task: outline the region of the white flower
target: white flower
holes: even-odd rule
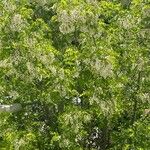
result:
[[[13,12],[16,8],[16,6],[12,4],[12,3],[8,1],[5,1],[3,2],[5,10],[10,11],[8,12]]]
[[[73,78],[75,78],[79,77],[79,73],[80,72],[76,71],[73,76]]]
[[[13,112],[20,111],[22,108],[21,104],[19,104],[15,103],[17,104],[5,105],[0,105],[0,112]]]
[[[23,20],[20,14],[15,14],[17,15],[14,15],[11,21],[11,23],[10,27],[12,31],[21,31],[21,29],[22,29],[24,25],[23,24]]]
[[[144,63],[144,58],[140,57],[139,56],[138,65],[138,70],[142,71],[141,70],[144,68],[145,61]]]
[[[64,79],[65,76],[64,69],[61,68],[58,72],[60,79]]]
[[[19,150],[20,148],[26,144],[26,142],[23,138],[19,139],[17,138],[14,142],[14,146],[15,150]]]
[[[75,26],[72,24],[63,24],[65,23],[61,24],[59,28],[60,32],[62,32],[64,34],[70,33],[75,31]]]
[[[53,75],[55,76],[57,72],[56,68],[54,66],[50,66],[49,68]]]
[[[8,95],[14,99],[17,99],[19,97],[19,93],[16,91],[11,91],[7,94],[10,94]]]
[[[97,0],[86,0],[87,3],[93,4],[97,4]]]
[[[18,65],[21,59],[20,53],[17,49],[11,57],[11,60],[13,60],[13,64]]]
[[[110,110],[111,107],[108,105],[110,104],[104,101],[101,101],[100,107],[102,111],[105,115],[107,115],[111,112],[111,108]]]
[[[100,102],[99,98],[94,94],[90,99],[90,101],[89,101],[91,105],[94,103],[99,104]]]
[[[150,15],[150,8],[145,8],[143,11],[144,18],[145,17],[149,17]]]
[[[85,114],[84,116],[84,120],[85,122],[89,122],[91,120],[91,116],[89,114]]]
[[[27,38],[23,41],[30,47],[28,48],[34,48],[37,42],[36,38]]]
[[[71,11],[70,15],[70,19],[75,22],[78,20],[80,15],[78,10],[76,9],[75,9]]]
[[[102,68],[101,73],[100,72],[101,76],[103,76],[105,78],[110,77],[108,76],[112,76],[113,71],[112,73],[112,65],[110,64],[107,65],[103,67],[105,68]]]
[[[58,20],[61,24],[59,28],[60,29],[60,33],[61,32],[64,34],[70,33],[75,31],[75,23],[79,21],[80,19],[81,21],[80,12],[77,8],[72,10],[71,10],[69,14],[66,10],[62,10],[61,13],[58,14]]]
[[[87,26],[82,25],[80,29],[82,31],[80,32],[88,33],[89,31],[87,27]]]
[[[76,104],[80,104],[81,102],[81,98],[79,97],[74,97],[73,99],[73,103]]]
[[[9,61],[9,58],[5,59],[0,61],[0,68],[3,68],[12,67],[12,65]]]
[[[139,94],[139,98],[141,99],[143,103],[148,102],[150,102],[150,94],[148,93],[141,93],[143,94]]]
[[[27,62],[26,64],[27,68],[30,73],[34,73],[33,72],[35,69],[32,63],[31,62]]]
[[[106,64],[100,60],[98,59],[96,59],[95,62],[92,62],[90,63],[92,68],[103,77],[106,78],[112,76],[113,72],[112,69],[112,65],[110,63]]]
[[[45,6],[43,5],[47,4],[47,0],[36,0],[40,6]]]
[[[87,65],[91,64],[90,63],[90,59],[88,58],[86,58],[82,61]]]
[[[141,21],[141,19],[140,18],[136,18],[130,15],[127,16],[123,18],[121,18],[118,20],[121,27],[123,27],[125,29],[130,29],[136,27]]]
[[[58,20],[63,23],[67,23],[70,22],[70,18],[66,10],[63,10],[58,16]]]

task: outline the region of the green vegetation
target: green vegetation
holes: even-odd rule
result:
[[[0,0],[0,104],[9,105],[17,103],[21,104],[22,108],[21,112],[0,112],[0,150],[107,150],[149,150],[150,146],[150,127],[149,123],[150,93],[150,0],[65,0]]]

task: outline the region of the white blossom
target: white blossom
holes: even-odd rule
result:
[[[35,70],[35,68],[31,62],[27,62],[26,64],[28,71],[32,74]]]
[[[62,34],[67,34],[75,31],[75,26],[72,24],[63,24],[65,23],[61,24],[59,28],[60,30],[60,32],[64,33]]]
[[[12,63],[10,63],[10,58],[6,58],[8,59],[0,60],[0,68],[3,68],[12,67]]]
[[[15,150],[20,150],[21,147],[26,144],[26,141],[22,138],[20,139],[16,139],[14,142],[14,146]]]
[[[19,14],[15,14],[11,20],[11,24],[10,27],[12,31],[21,31],[21,30],[24,26],[22,16]]]
[[[98,59],[96,59],[95,62],[92,62],[91,65],[92,68],[103,77],[106,78],[112,76],[113,72],[112,69],[112,65],[109,63],[107,64]]]
[[[21,104],[19,104],[15,103],[17,104],[5,105],[0,105],[0,112],[13,112],[20,111],[22,108]]]
[[[21,59],[20,52],[17,50],[16,49],[14,53],[11,57],[12,62],[13,60],[13,64],[18,65]]]
[[[59,11],[58,16],[58,21],[61,23],[59,29],[60,29],[60,33],[61,32],[64,34],[70,33],[75,31],[75,26],[76,22],[81,22],[81,20],[85,21],[84,20],[82,16],[81,14],[80,16],[80,8],[76,8],[74,9],[69,12],[65,11],[67,10],[62,10],[61,13]]]
[[[11,91],[7,94],[10,94],[8,95],[14,99],[17,99],[19,97],[19,93],[16,91]]]
[[[55,77],[56,73],[57,75],[57,71],[55,67],[54,66],[50,66],[49,69]]]
[[[64,79],[65,76],[64,69],[61,68],[58,72],[60,79]]]
[[[36,0],[36,2],[41,6],[45,6],[43,5],[47,4],[47,0]]]
[[[100,103],[101,112],[102,111],[104,115],[108,116],[109,114],[113,113],[113,106],[110,102],[102,101]]]
[[[107,65],[103,68],[102,68],[101,72],[101,76],[103,76],[105,78],[111,76],[112,76],[113,72],[112,71],[112,66],[113,65],[109,64]]]
[[[74,97],[72,100],[75,105],[76,103],[76,105],[81,103],[81,98],[79,97]]]
[[[148,7],[146,8],[144,8],[143,11],[143,16],[145,17],[149,17],[150,15],[150,8]]]
[[[89,114],[85,114],[84,117],[84,122],[89,122],[91,120],[91,116]]]
[[[61,10],[63,11],[59,14],[58,15],[58,20],[62,23],[66,23],[70,22],[70,18],[66,10]]]
[[[37,42],[36,38],[27,38],[23,41],[30,47],[28,48],[34,48],[37,43]]]
[[[45,67],[49,68],[49,67],[53,62],[55,58],[53,57],[55,57],[53,53],[49,52],[47,55],[47,53],[39,52],[36,56],[38,60],[40,60],[43,65],[45,65]]]
[[[80,18],[80,14],[79,10],[75,9],[73,9],[70,13],[70,17],[71,21],[75,22],[79,20]]]
[[[80,29],[82,32],[87,33],[89,32],[88,28],[86,27],[88,26],[82,25]]]
[[[80,75],[78,71],[77,71],[73,74],[73,78],[76,78],[80,76],[78,75]]]
[[[87,3],[94,4],[98,4],[98,1],[96,0],[86,0]]]
[[[139,98],[141,99],[143,103],[148,102],[150,103],[150,94],[148,93],[142,93],[144,94],[139,94]]]
[[[8,12],[13,12],[16,8],[15,4],[14,6],[10,1],[3,1],[4,6],[5,10],[10,11]]]
[[[140,57],[139,58],[137,66],[138,64],[138,70],[140,70],[141,71],[144,67],[145,61],[144,63],[144,58]]]
[[[139,17],[137,20],[137,18],[130,15],[128,15],[122,18],[119,18],[118,20],[118,24],[125,29],[130,29],[137,26],[141,21],[141,20]]]

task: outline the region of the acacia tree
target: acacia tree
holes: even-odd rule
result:
[[[0,17],[0,98],[1,104],[9,104],[18,103],[22,105],[22,109],[20,112],[6,113],[1,113],[0,128],[1,133],[0,146],[3,149],[17,150],[18,149],[33,150],[31,149],[48,150],[71,149],[76,150],[89,149],[93,150],[118,149],[122,149],[127,150],[131,149],[148,150],[150,144],[148,140],[149,128],[148,124],[150,89],[150,70],[149,66],[150,46],[150,40],[149,36],[150,30],[150,4],[148,1],[132,0],[122,0],[121,2],[116,0],[104,0],[100,1],[96,0],[51,0],[53,1],[45,0],[25,0],[21,1],[13,0],[1,0],[0,5],[1,12]]]

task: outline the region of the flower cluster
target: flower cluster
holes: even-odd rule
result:
[[[80,14],[78,10],[76,9],[72,10],[70,13],[65,10],[64,10],[58,15],[58,19],[61,23],[60,28],[59,28],[62,33],[65,34],[69,33],[74,32],[75,28],[75,22],[77,22],[79,18]]]
[[[102,60],[97,59],[96,58],[94,62],[93,60],[90,64],[92,69],[102,76],[104,78],[105,78],[109,77],[113,75],[112,66],[110,63],[106,63],[101,61]]]
[[[21,31],[24,26],[24,22],[21,15],[20,14],[16,14],[12,17],[11,22],[11,23],[10,27],[12,31]]]
[[[63,9],[58,7],[57,10],[57,18],[59,23],[60,21],[60,28],[59,26],[60,32],[62,32],[64,34],[71,33],[75,31],[77,29],[84,32],[85,30],[86,34],[89,30],[90,29],[94,29],[94,32],[96,28],[95,25],[98,26],[99,15],[96,12],[95,14],[95,9],[93,9],[93,5],[96,9],[99,9],[98,5],[96,0],[89,0],[85,2],[72,8],[64,8],[63,6]],[[93,11],[87,11],[91,9]],[[92,32],[93,32],[93,30],[89,31]],[[88,9],[86,8],[89,7]],[[70,3],[69,5],[71,5]],[[90,8],[89,6],[90,4]],[[88,27],[87,25],[88,23]],[[95,32],[94,33],[95,35]]]
[[[143,9],[143,16],[145,17],[149,17],[150,15],[150,7],[147,7]]]
[[[12,66],[12,65],[9,61],[9,57],[8,59],[0,60],[0,68],[8,68]]]
[[[130,29],[135,27],[141,22],[140,18],[137,19],[136,17],[132,18],[134,17],[130,15],[126,15],[128,16],[118,19],[119,23],[119,25],[125,29]]]
[[[12,2],[8,1],[3,1],[3,5],[5,10],[9,12],[13,12],[16,8],[16,4],[15,6]]]
[[[10,98],[11,96],[13,99],[17,99],[19,97],[19,93],[16,91],[11,91],[8,93]]]

